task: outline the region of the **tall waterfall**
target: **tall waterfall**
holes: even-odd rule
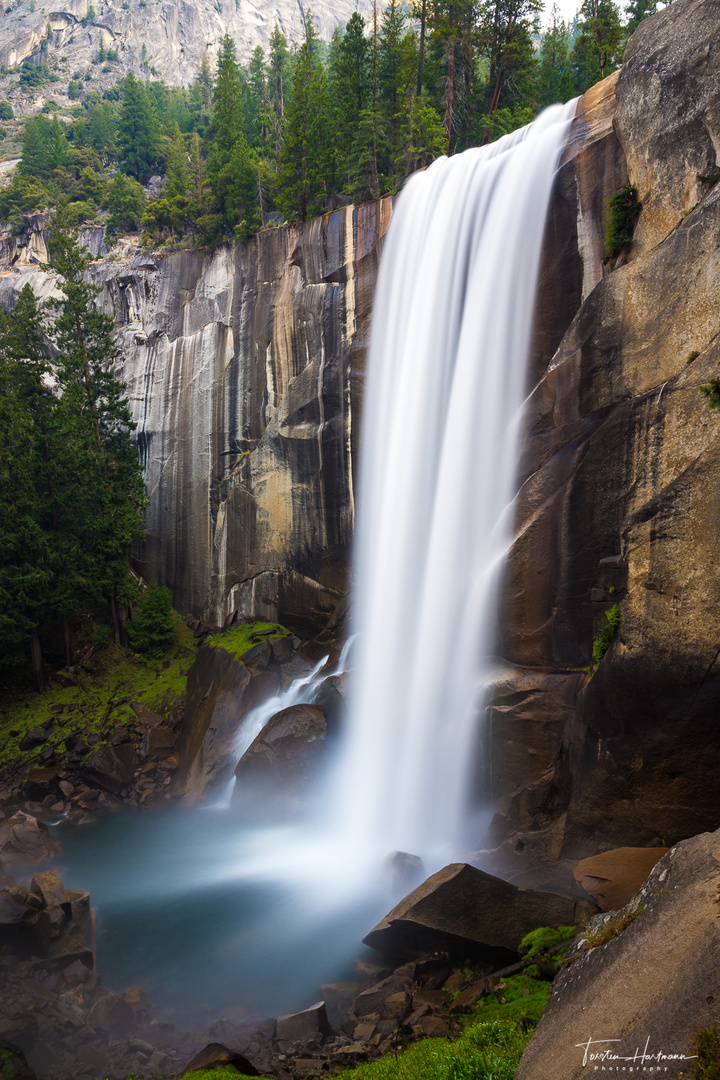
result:
[[[349,731],[340,773],[346,832],[364,845],[419,853],[434,863],[457,848],[467,800],[487,658],[494,639],[497,577],[510,541],[520,424],[541,245],[553,178],[574,110],[574,104],[549,108],[532,125],[487,147],[440,159],[410,180],[398,201],[386,241],[376,293],[365,403],[355,567],[356,655],[352,681]]]

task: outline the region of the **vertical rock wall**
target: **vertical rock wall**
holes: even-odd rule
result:
[[[243,615],[283,619],[313,627],[325,621],[347,587],[347,555],[353,527],[353,460],[357,434],[356,381],[361,377],[380,243],[391,213],[390,199],[343,209],[300,226],[266,230],[247,243],[224,247],[206,259],[196,252],[178,252],[162,258],[135,257],[119,271],[104,262],[105,306],[115,319],[125,358],[118,373],[127,384],[150,500],[146,541],[136,558],[142,574],[168,585],[179,608],[220,625],[235,609]]]

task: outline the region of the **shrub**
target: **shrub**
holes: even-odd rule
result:
[[[110,637],[110,631],[108,626],[103,624],[99,624],[89,633],[90,641],[98,648],[108,648]]]
[[[6,121],[7,120],[13,119],[14,115],[11,104],[8,101],[4,100],[0,102],[0,120]]]
[[[174,639],[174,622],[170,594],[167,588],[163,587],[152,581],[147,587],[142,603],[140,613],[131,621],[126,624],[126,630],[131,644],[135,650],[157,659],[167,652]]]
[[[592,656],[596,665],[600,663],[608,649],[614,637],[619,625],[620,619],[619,606],[616,602],[605,614],[593,644]]]
[[[606,246],[609,258],[613,260],[617,258],[624,247],[632,242],[632,238],[637,219],[642,208],[642,203],[637,200],[637,190],[629,183],[607,202],[608,210],[608,218],[606,224]]]
[[[702,384],[698,387],[699,391],[706,399],[709,409],[715,409],[720,408],[720,378],[713,378],[706,384]]]

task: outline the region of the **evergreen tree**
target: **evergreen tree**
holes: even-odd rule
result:
[[[125,604],[133,593],[127,577],[129,547],[143,536],[142,517],[145,499],[139,461],[130,439],[134,426],[124,394],[125,386],[116,379],[112,365],[118,354],[113,339],[113,319],[93,309],[93,300],[98,291],[83,278],[91,259],[81,249],[75,236],[55,218],[49,246],[62,298],[49,303],[57,314],[49,335],[55,350],[53,368],[60,395],[57,410],[72,453],[65,454],[63,491],[57,493],[59,511],[81,548],[80,572],[75,574],[57,605],[69,610],[90,598],[108,600],[112,607],[119,639],[116,603]]]
[[[135,650],[152,658],[160,659],[168,650],[174,641],[174,622],[170,594],[167,588],[159,586],[156,581],[150,581],[142,601],[140,613],[130,622],[126,623],[126,629],[131,645]]]
[[[280,153],[285,110],[285,95],[291,79],[290,68],[290,56],[287,46],[287,41],[276,24],[270,39],[270,46],[268,66],[268,87],[270,99],[272,105],[273,129],[275,148],[275,165],[279,167]]]
[[[369,65],[370,43],[364,35],[364,21],[358,13],[354,13],[348,23],[344,34],[337,43],[332,75],[332,95],[336,111],[336,139],[340,157],[339,172],[345,181],[355,179],[356,167],[352,164],[356,155],[356,142],[361,134],[359,130],[360,116],[370,103],[372,90]]]
[[[51,121],[44,114],[27,120],[23,137],[22,157],[18,167],[18,173],[42,179],[49,179],[55,169],[59,169],[65,164],[68,154],[68,144],[62,126],[55,115]]]
[[[257,202],[258,190],[256,166],[249,149],[243,128],[244,124],[243,96],[234,43],[228,35],[224,35],[219,52],[217,78],[214,91],[213,138],[207,162],[207,176],[213,198],[212,212],[198,221],[211,241],[231,234],[243,239],[252,232],[258,223]]]
[[[328,193],[329,153],[329,134],[327,130],[328,108],[327,88],[323,67],[320,61],[313,66],[309,45],[305,41],[298,51],[294,70],[291,102],[288,108],[280,160],[280,190],[278,202],[288,216],[298,215],[304,221],[309,214],[318,212],[325,203]]]
[[[575,72],[575,88],[578,93],[584,93],[586,89],[613,72],[619,66],[622,56],[623,32],[618,5],[612,0],[584,0],[581,10],[581,18],[575,43],[573,57]]]
[[[189,186],[188,156],[184,138],[177,122],[175,122],[169,139],[168,162],[164,192],[165,196],[170,200],[179,196],[184,197],[188,194]]]
[[[574,96],[574,85],[571,64],[571,54],[570,37],[564,21],[561,19],[558,7],[554,4],[552,12],[552,24],[545,32],[538,55],[536,86],[536,95],[538,107],[543,108],[557,102],[564,103]]]
[[[109,241],[116,232],[138,231],[146,204],[145,195],[141,185],[137,181],[121,172],[118,172],[111,183],[108,198],[109,215],[106,224],[106,240]]]
[[[118,139],[120,146],[119,160],[124,171],[141,183],[146,182],[153,173],[158,164],[160,131],[157,116],[143,84],[130,72],[122,82],[122,103],[119,122]]]
[[[542,6],[541,0],[484,0],[481,13],[480,41],[481,49],[487,60],[489,73],[487,95],[482,124],[484,128],[481,142],[489,142],[492,117],[497,110],[503,107],[522,107],[530,104],[518,90],[527,92],[533,67],[533,47],[532,36],[537,28],[537,19]]]
[[[0,496],[3,508],[0,530],[0,663],[14,663],[28,644],[38,689],[43,690],[44,680],[38,628],[47,611],[52,579],[48,557],[48,492],[45,488],[45,457],[54,398],[44,383],[47,361],[36,301],[28,285],[21,292],[12,317],[0,312]]]
[[[630,0],[625,10],[626,15],[628,20],[626,26],[626,36],[630,37],[644,19],[657,13],[657,0]]]
[[[261,46],[257,46],[252,55],[248,71],[248,103],[247,118],[248,140],[252,147],[264,150],[269,141],[272,124],[268,94],[266,65],[264,52]]]

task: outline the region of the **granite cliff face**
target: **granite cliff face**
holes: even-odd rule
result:
[[[115,317],[126,358],[121,370],[138,423],[137,438],[151,499],[146,543],[137,560],[143,576],[167,583],[179,608],[221,625],[232,612],[316,627],[328,619],[347,587],[347,552],[353,529],[353,458],[358,425],[353,400],[362,365],[377,264],[377,247],[390,215],[390,200],[340,211],[306,225],[265,231],[248,244],[224,248],[207,260],[194,253],[179,253],[157,261],[134,257],[118,274],[105,265],[105,306]]]
[[[67,82],[75,71],[92,71],[94,88],[110,86],[130,70],[143,79],[155,74],[171,85],[189,85],[196,76],[203,54],[214,64],[221,38],[227,33],[235,40],[239,60],[246,64],[257,44],[266,49],[276,23],[291,43],[304,40],[304,8],[293,0],[232,0],[224,3],[205,0],[182,0],[178,3],[148,0],[63,0],[46,6],[39,0],[15,0],[0,17],[0,64],[13,69],[27,59],[49,63],[61,77],[61,81],[36,94],[39,106],[46,96],[60,101],[65,94]],[[356,10],[369,22],[373,9],[370,0],[320,0],[311,7],[319,37],[329,42],[335,27],[344,25]],[[102,45],[119,53],[114,71],[104,72],[101,65],[92,66]]]
[[[523,463],[524,482],[516,503],[516,534],[507,573],[500,651],[516,667],[516,694],[504,686],[491,712],[487,770],[504,775],[504,812],[495,818],[491,842],[501,841],[505,872],[550,859],[581,856],[615,843],[646,844],[659,837],[671,842],[717,824],[720,811],[715,778],[720,763],[718,555],[720,428],[696,388],[719,372],[720,343],[720,188],[699,179],[720,173],[720,4],[715,0],[684,0],[643,23],[630,41],[621,72],[590,92],[560,175],[557,205],[574,205],[576,257],[563,260],[561,277],[585,299],[554,354],[537,355]],[[633,244],[614,267],[602,264],[602,201],[630,180],[643,204]],[[588,664],[599,618],[617,600],[621,627],[593,679],[577,670]],[[514,715],[525,713],[528,740],[518,747]],[[535,685],[522,684],[532,672]]]

